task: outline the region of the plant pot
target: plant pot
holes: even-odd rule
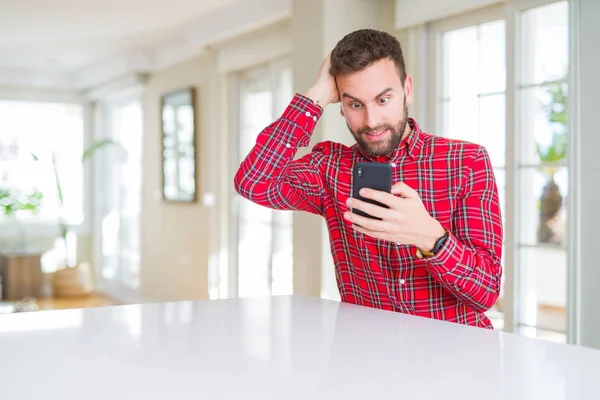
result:
[[[62,268],[52,274],[52,284],[53,294],[58,297],[65,297],[82,296],[90,294],[93,290],[93,284],[91,268],[89,263],[83,263],[73,267]]]
[[[552,176],[543,189],[540,199],[540,206],[539,223],[537,237],[539,243],[548,243],[559,244],[563,242],[564,234],[564,228],[561,217],[561,210],[563,199],[558,186]]]

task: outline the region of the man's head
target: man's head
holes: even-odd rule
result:
[[[372,156],[390,155],[399,144],[407,127],[407,103],[412,102],[412,79],[406,73],[402,50],[399,42],[390,34],[380,31],[368,29],[362,29],[349,34],[340,40],[332,52],[330,72],[335,78],[339,93],[341,107],[340,112],[345,118],[349,129],[360,146]]]

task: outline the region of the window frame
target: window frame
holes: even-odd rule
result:
[[[430,74],[427,91],[427,102],[428,108],[427,125],[435,128],[434,135],[441,130],[441,112],[438,101],[442,92],[443,33],[449,31],[502,19],[505,23],[506,81],[505,89],[506,113],[506,162],[505,169],[506,201],[504,270],[505,280],[503,301],[504,331],[511,332],[518,332],[520,328],[519,309],[521,305],[519,273],[519,227],[517,223],[520,195],[518,176],[519,172],[519,144],[522,138],[519,134],[520,117],[519,112],[519,99],[521,32],[520,17],[523,12],[530,9],[560,2],[560,0],[508,0],[501,3],[455,16],[449,17],[427,24],[428,34],[428,57],[434,69]],[[574,316],[570,314],[572,307],[569,303],[573,298],[572,294],[574,287],[569,277],[574,266],[572,262],[571,249],[567,240],[565,244],[567,252],[567,276],[564,277],[567,282],[567,304],[565,309],[567,314],[567,342],[573,342]],[[567,207],[567,215],[575,215],[575,204]],[[572,159],[568,159],[567,167],[570,180]],[[567,236],[571,234],[572,226],[568,226]]]
[[[242,78],[269,78],[272,89],[276,90],[275,95],[276,100],[280,94],[276,91],[280,89],[278,79],[281,71],[292,66],[289,54],[276,59],[268,60],[242,70],[230,71],[227,81],[229,100],[229,128],[228,141],[231,145],[227,148],[230,161],[229,166],[232,176],[239,167],[240,136],[241,114],[240,104],[243,95]],[[218,272],[213,274],[209,283],[209,290],[217,288],[216,298],[239,298],[239,263],[238,259],[239,245],[239,229],[240,225],[239,204],[240,198],[232,184],[228,189],[228,202],[231,212],[228,222],[228,239],[227,262],[221,265]],[[272,291],[272,271],[269,269],[269,290]],[[274,101],[273,108],[274,115],[277,107],[277,101]],[[276,119],[280,115],[275,115]]]
[[[103,273],[102,238],[102,206],[107,186],[106,178],[102,165],[110,161],[102,154],[93,163],[99,167],[92,170],[93,183],[89,183],[93,186],[92,207],[91,211],[93,223],[93,235],[92,258],[96,267],[94,271],[98,289],[113,298],[123,303],[138,303],[147,301],[142,295],[142,280],[136,289],[123,283],[117,279],[111,280],[104,278]],[[142,109],[142,130],[144,130],[145,118],[144,85],[134,85],[117,91],[111,92],[95,100],[92,107],[93,119],[93,139],[98,140],[110,137],[108,130],[111,125],[111,118],[110,107],[117,105],[127,103],[133,100],[140,102]],[[144,137],[142,135],[142,169],[143,167]],[[142,190],[142,208],[143,206],[143,188]],[[143,275],[143,264],[141,273]]]
[[[486,8],[472,11],[452,17],[445,18],[428,24],[429,36],[429,57],[431,65],[438,66],[430,75],[431,79],[427,96],[429,109],[427,124],[436,130],[432,133],[441,135],[442,127],[442,113],[440,99],[443,92],[443,76],[444,72],[442,69],[444,57],[443,50],[443,34],[450,31],[500,20],[505,22],[507,33],[509,29],[504,4],[498,4]],[[504,268],[503,307],[504,331],[513,331],[515,315],[513,301],[515,292],[514,288],[515,284],[512,279],[514,268],[514,258],[516,254],[516,241],[513,246],[515,237],[505,230]],[[512,201],[515,195],[512,189],[515,183],[512,165],[513,161],[509,155],[509,123],[508,118],[509,110],[506,108],[506,155],[505,164],[503,168],[505,173],[505,189],[506,203],[505,227],[515,226],[515,214],[509,210],[513,208]],[[509,93],[511,89],[509,85],[509,66],[507,65],[506,83],[504,92],[506,104],[508,104]],[[506,54],[509,54],[508,33],[505,37]]]

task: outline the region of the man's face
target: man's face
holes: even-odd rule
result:
[[[341,113],[345,118],[350,131],[361,148],[372,156],[382,156],[391,154],[401,141],[407,127],[407,103],[412,102],[412,81],[409,75],[403,85],[393,60],[385,59],[376,62],[362,71],[337,77],[336,81],[340,97]]]

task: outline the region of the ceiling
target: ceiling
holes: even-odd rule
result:
[[[198,54],[213,41],[263,25],[288,16],[291,10],[291,0],[49,0],[0,0],[0,86],[7,87],[33,86],[42,88],[87,89],[132,71],[150,71]]]

